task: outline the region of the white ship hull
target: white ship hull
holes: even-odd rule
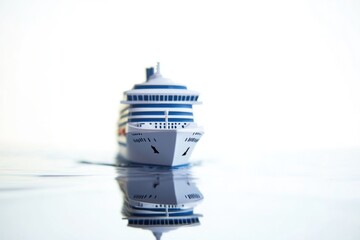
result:
[[[120,156],[126,160],[135,163],[152,165],[173,166],[177,166],[189,164],[189,159],[197,142],[198,142],[203,133],[202,127],[181,129],[166,129],[160,130],[136,128],[129,125],[127,135],[119,138]],[[126,141],[121,141],[122,139],[125,140],[126,137]]]
[[[194,118],[193,111],[193,105],[200,104],[198,100],[199,95],[197,92],[190,90],[184,85],[176,83],[163,77],[160,73],[159,63],[156,74],[153,68],[146,69],[146,82],[134,85],[132,89],[124,92],[118,125],[118,141],[120,149],[119,156],[119,160],[126,160],[134,163],[151,165],[172,166],[179,166],[189,164],[189,159],[193,151],[196,144],[203,134],[203,129],[197,125]]]

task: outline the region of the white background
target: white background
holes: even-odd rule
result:
[[[301,151],[311,149],[334,149],[360,147],[360,1],[136,1],[32,1],[0,0],[0,145],[6,148],[10,146],[59,149],[108,151],[116,149],[116,126],[122,92],[143,81],[145,76],[145,68],[161,62],[162,75],[200,92],[203,105],[194,107],[197,122],[205,127],[206,134],[198,146],[197,154],[216,154],[230,149],[248,151]]]

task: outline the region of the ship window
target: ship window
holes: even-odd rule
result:
[[[129,98],[127,99],[131,101],[132,99],[132,95],[128,95],[127,97]]]
[[[170,102],[171,101],[173,100],[173,96],[171,95],[168,96]]]
[[[139,102],[140,101],[144,100],[143,99],[143,96],[142,95],[138,95]]]
[[[190,100],[190,96],[186,96],[186,101],[189,101]]]
[[[174,101],[177,101],[178,100],[178,96],[176,94],[174,97]]]
[[[163,97],[165,96],[160,95],[160,101],[163,101]]]
[[[169,224],[173,224],[173,219],[169,219]]]
[[[149,220],[147,219],[145,220],[144,221],[144,225],[149,225]]]
[[[144,95],[144,100],[147,101],[148,101],[148,95]]]
[[[196,96],[195,100],[197,101],[198,100],[198,96]]]
[[[164,225],[165,223],[165,222],[162,218],[161,220],[161,224]]]
[[[195,96],[191,96],[191,101],[194,101]]]
[[[182,101],[185,101],[185,96],[182,96]]]
[[[156,95],[156,101],[159,101],[159,95]]]
[[[149,96],[152,98],[149,100],[154,101],[155,100],[154,95]]]
[[[137,101],[137,95],[134,95],[133,98],[134,101]]]

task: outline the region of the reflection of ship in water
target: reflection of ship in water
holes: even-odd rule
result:
[[[194,214],[194,207],[204,198],[196,186],[188,168],[168,169],[164,169],[144,167],[127,167],[119,169],[119,177],[117,178],[120,188],[124,195],[124,201],[122,211],[124,218],[128,220],[128,226],[132,227],[151,230],[156,238],[160,240],[162,233],[182,227],[189,226],[195,226],[200,224],[199,220],[200,214]]]

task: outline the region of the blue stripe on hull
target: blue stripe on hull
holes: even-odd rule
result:
[[[193,122],[195,121],[191,118],[168,118],[168,122]]]
[[[130,122],[165,122],[165,118],[136,118],[132,119],[127,120]]]
[[[170,110],[169,115],[180,115],[193,116],[193,113],[191,112],[185,112],[175,111],[171,111]]]
[[[129,122],[165,122],[165,118],[132,118],[134,119],[129,119]],[[194,120],[190,118],[168,118],[168,122],[194,122]]]
[[[157,217],[166,216],[166,212],[162,213],[150,213],[146,214],[142,213],[132,213],[133,216],[144,217]],[[191,216],[193,215],[193,211],[189,211],[187,212],[171,213],[169,211],[169,216]]]
[[[134,104],[130,105],[132,109],[133,108],[192,108],[192,105],[190,104],[168,104],[164,103],[166,104]]]
[[[166,113],[163,111],[140,111],[138,112],[131,112],[130,116],[131,115],[132,116],[147,115],[163,115]]]
[[[166,210],[166,208],[149,208],[133,206],[130,206],[132,209],[141,210],[157,212],[165,212]],[[190,210],[183,209],[179,208],[168,208],[168,212],[175,212],[184,211],[189,212]],[[135,199],[133,200],[137,200],[139,199]]]
[[[136,112],[132,112],[128,114],[127,114],[120,117],[123,118],[127,116],[132,116],[149,115],[165,115],[165,111],[138,111]],[[170,110],[169,115],[175,115],[182,116],[180,115],[189,116],[193,116],[193,113],[191,112],[172,111],[171,111]]]
[[[187,87],[186,86],[176,85],[135,85],[134,89],[187,89]]]

